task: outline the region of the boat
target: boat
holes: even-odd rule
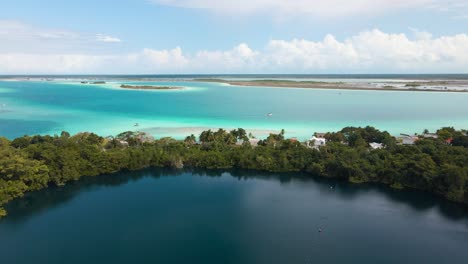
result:
[[[274,114],[272,113],[268,113],[267,116],[270,117]]]
[[[137,123],[135,123],[134,127],[138,127],[140,125]]]

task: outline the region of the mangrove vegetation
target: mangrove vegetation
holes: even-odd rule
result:
[[[152,167],[165,167],[195,169],[228,169],[237,168],[276,172],[302,172],[313,177],[325,177],[357,183],[370,182],[381,183],[396,188],[405,188],[416,189],[434,193],[453,201],[468,204],[468,137],[465,131],[458,131],[452,128],[443,128],[430,136],[419,136],[413,145],[403,145],[388,133],[380,131],[372,127],[359,128],[347,127],[338,132],[324,134],[326,144],[319,147],[292,139],[285,139],[283,130],[280,134],[271,134],[266,139],[253,141],[243,128],[227,131],[221,129],[204,131],[198,137],[191,135],[183,140],[168,138],[154,139],[145,133],[128,131],[113,137],[102,137],[92,133],[80,133],[73,136],[66,132],[54,136],[44,135],[26,136],[10,140],[0,137],[0,217],[7,213],[1,206],[16,198],[22,197],[25,193],[42,189],[52,185],[60,186],[83,177],[90,177],[122,171],[129,171]],[[381,148],[373,149],[371,145],[379,142]]]

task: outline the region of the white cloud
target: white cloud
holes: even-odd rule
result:
[[[114,37],[106,35],[101,34],[97,34],[96,36],[96,40],[102,42],[109,42],[116,43],[121,42],[121,39]]]
[[[32,54],[18,53],[4,54],[0,53],[0,73],[5,74],[62,74],[85,73],[92,73],[95,71],[102,71],[104,67],[109,66],[119,57],[117,56],[97,56],[82,54]]]
[[[263,49],[253,50],[244,42],[228,50],[203,50],[193,53],[185,53],[179,46],[173,49],[157,50],[148,48],[131,54],[93,55],[82,53],[39,54],[35,53],[7,53],[0,51],[0,72],[16,74],[41,73],[166,73],[333,73],[337,72],[386,73],[466,73],[468,68],[468,34],[434,37],[429,32],[422,32],[414,29],[414,38],[403,34],[390,34],[376,29],[362,32],[341,41],[332,35],[327,35],[321,40],[314,41],[302,39],[282,40],[270,40]]]
[[[390,12],[396,10],[415,8],[424,8],[431,7],[440,11],[444,7],[451,8],[462,7],[466,7],[466,0],[368,0],[267,0],[238,0],[234,1],[230,0],[151,0],[153,3],[170,6],[185,8],[199,9],[208,10],[217,13],[246,14],[261,13],[275,15],[294,15],[296,16],[302,14],[329,18],[341,16],[369,15],[373,15]]]
[[[2,40],[13,41],[19,40],[48,39],[74,39],[79,38],[79,34],[74,32],[62,30],[50,29],[42,29],[36,28],[30,25],[16,21],[6,20],[0,20],[0,37]]]
[[[20,31],[23,31],[27,29],[29,27],[24,24],[16,21],[8,20],[0,20],[0,36],[4,37],[8,35],[9,34],[14,34]]]
[[[242,43],[230,50],[225,51],[221,51],[217,50],[213,51],[205,50],[197,52],[194,57],[191,58],[191,64],[196,70],[201,71],[206,71],[208,68],[214,71],[217,69],[222,69],[228,66],[231,71],[238,71],[255,70],[256,67],[260,66],[259,64],[262,58],[258,57],[259,53],[252,50],[246,43]]]
[[[468,8],[468,2],[465,0],[434,0],[429,7],[430,8],[438,10],[442,12],[459,11],[462,9],[464,9]]]
[[[144,49],[140,55],[139,54],[139,59],[148,65],[158,66],[160,65],[164,67],[170,67],[171,69],[178,68],[184,68],[189,63],[188,59],[184,56],[181,47],[177,47],[171,50],[160,50]]]
[[[417,29],[418,28],[409,27],[409,28],[413,33],[414,37],[418,40],[429,40],[434,36],[429,32],[425,31]]]
[[[0,20],[0,52],[7,53],[22,53],[26,51],[30,52],[47,53],[58,52],[75,53],[78,51],[83,51],[98,50],[110,42],[120,42],[120,39],[104,34],[97,34],[82,32],[77,32],[59,29],[40,28],[31,25],[16,21],[6,20]]]
[[[461,20],[465,19],[468,19],[468,15],[456,15],[451,18],[456,19],[463,19]]]

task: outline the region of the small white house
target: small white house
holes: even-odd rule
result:
[[[439,136],[435,133],[426,133],[422,135],[424,136],[422,137],[427,138],[432,138],[437,139],[438,137]]]
[[[250,145],[254,147],[258,146],[258,143],[260,140],[256,138],[251,138],[253,139],[249,139],[248,141],[250,144]],[[242,146],[244,142],[243,140],[238,140],[236,143],[237,146]]]
[[[122,146],[127,147],[129,146],[129,143],[127,141],[123,140],[118,140],[118,141]]]
[[[314,136],[312,137],[311,137],[307,144],[309,145],[307,146],[314,148],[318,148],[322,146],[325,146],[327,141],[325,138],[321,137],[318,137]]]
[[[397,138],[400,143],[404,145],[414,145],[415,143],[418,139],[417,137],[409,136],[405,136]]]
[[[376,149],[382,149],[384,147],[382,143],[371,142],[370,144],[369,142],[370,147],[375,150]]]

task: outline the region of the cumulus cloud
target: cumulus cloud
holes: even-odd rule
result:
[[[238,71],[255,70],[255,68],[260,66],[260,62],[262,58],[259,57],[259,52],[252,50],[246,43],[242,43],[235,47],[230,50],[224,51],[217,50],[213,51],[205,50],[197,52],[191,59],[191,64],[196,70],[201,71],[206,71],[206,68],[213,70],[225,68],[228,64],[231,71]]]
[[[313,41],[301,39],[285,40],[271,40],[261,55],[263,67],[269,71],[280,72],[347,72],[441,72],[465,72],[468,65],[468,35],[463,34],[433,38],[431,34],[419,32],[414,40],[403,34],[391,34],[376,30],[365,31],[342,41],[337,40],[333,35],[328,35],[319,41]]]
[[[0,72],[5,73],[333,73],[337,72],[386,73],[466,73],[468,68],[468,34],[461,34],[448,36],[434,37],[430,33],[413,29],[414,33],[412,37],[402,34],[391,34],[375,29],[362,32],[341,41],[332,35],[327,35],[321,40],[294,39],[290,40],[270,40],[262,49],[254,50],[246,43],[242,43],[228,50],[203,50],[192,53],[185,53],[181,47],[171,49],[157,50],[148,48],[129,54],[117,54],[105,56],[81,54],[57,54],[45,55],[18,53],[0,53]]]
[[[147,65],[153,66],[157,66],[170,67],[170,69],[178,68],[181,69],[185,67],[189,64],[189,60],[184,56],[181,47],[177,47],[171,50],[162,50],[144,49],[140,55],[139,53],[137,60],[143,61]]]
[[[150,0],[157,4],[177,7],[207,10],[217,13],[246,14],[263,13],[273,15],[298,15],[302,14],[329,18],[343,16],[368,15],[366,14],[374,15],[399,10],[415,8],[430,8],[440,11],[454,11],[463,8],[467,11],[467,5],[466,0],[362,0],[287,0],[238,0],[234,1],[230,0]]]

